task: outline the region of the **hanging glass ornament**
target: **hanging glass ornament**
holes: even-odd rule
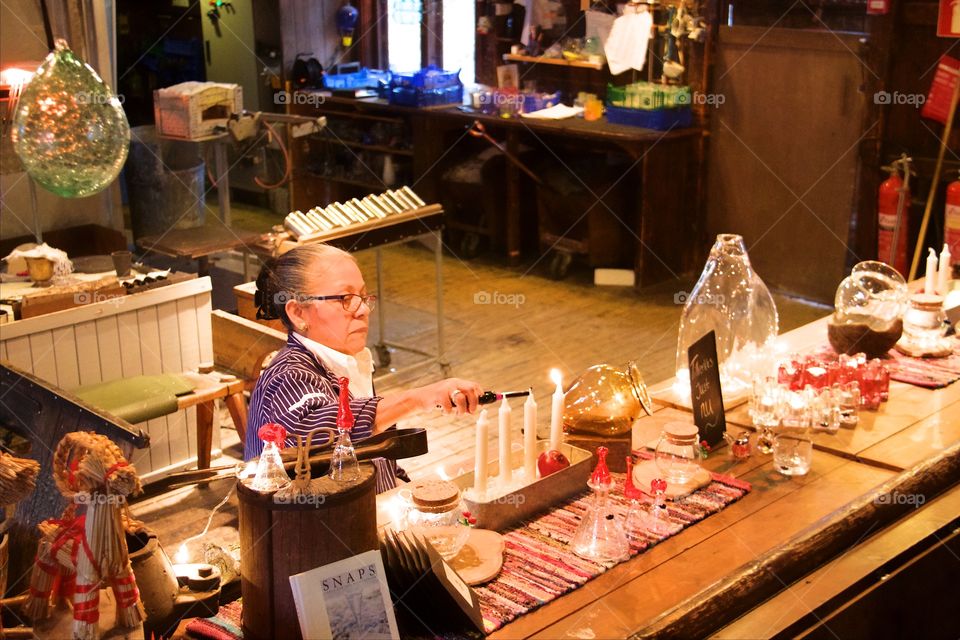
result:
[[[767,287],[752,268],[742,236],[722,233],[717,237],[700,278],[688,297],[681,317],[676,360],[676,369],[679,388],[689,389],[688,347],[712,330],[715,332],[723,392],[734,394],[749,389],[755,375],[770,374],[774,365],[770,348],[778,333],[778,313],[773,299]]]
[[[11,134],[15,150],[29,176],[43,187],[60,196],[72,198],[89,196],[102,190],[114,180],[122,168],[127,156],[130,134],[129,126],[120,101],[92,68],[77,57],[68,47],[66,41],[58,38],[54,51],[48,55],[31,82],[24,89],[15,115]]]

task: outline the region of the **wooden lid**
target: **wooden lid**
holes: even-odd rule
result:
[[[936,294],[918,293],[911,295],[910,300],[911,306],[917,309],[925,311],[935,311],[940,309],[943,305],[944,297]]]
[[[412,489],[412,494],[413,502],[419,507],[435,508],[440,507],[444,507],[458,500],[460,494],[458,486],[452,482],[440,480],[423,480],[415,483]]]
[[[698,429],[695,424],[686,422],[674,421],[663,424],[663,432],[669,437],[684,441],[692,439],[695,440],[698,435]]]

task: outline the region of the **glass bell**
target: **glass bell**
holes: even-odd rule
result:
[[[565,405],[563,415],[564,432],[606,435],[611,436],[626,433],[630,430],[634,421],[640,417],[642,410],[651,415],[653,408],[645,381],[635,362],[618,367],[603,364],[591,366],[575,380],[565,393]]]
[[[626,530],[609,500],[609,493],[613,486],[613,481],[605,460],[609,449],[601,446],[596,450],[599,460],[588,484],[594,493],[591,503],[579,525],[571,542],[572,549],[579,556],[599,562],[615,562],[625,559],[629,554],[629,545]]]
[[[276,491],[289,485],[291,481],[283,465],[281,454],[281,449],[284,445],[286,437],[286,431],[282,425],[275,423],[266,423],[259,428],[258,435],[265,444],[256,466],[256,472],[249,486],[255,491],[267,493]]]
[[[742,236],[732,234],[722,234],[717,236],[699,280],[687,297],[681,318],[676,359],[678,386],[689,389],[688,348],[711,330],[715,331],[722,386],[725,392],[736,393],[750,388],[754,374],[767,374],[773,370],[774,363],[767,360],[770,350],[766,348],[778,335],[778,313],[773,299],[766,286],[752,268]]]
[[[90,66],[79,59],[69,48],[64,40],[58,38],[54,51],[49,54],[30,83],[24,88],[13,120],[12,137],[14,148],[28,175],[39,184],[59,196],[73,198],[89,196],[102,190],[114,180],[124,165],[128,152],[130,129],[119,99]]]
[[[835,311],[828,325],[828,339],[835,352],[852,355],[862,351],[869,357],[881,357],[896,344],[903,331],[902,317],[907,306],[909,293],[906,282],[900,273],[885,263],[877,261],[863,261],[854,266],[850,275],[841,282],[837,289],[835,297]]]
[[[341,482],[351,482],[359,479],[360,475],[359,465],[350,434],[354,424],[354,418],[349,403],[349,378],[343,377],[339,379],[340,386],[337,422],[338,434],[331,459],[329,475],[333,480]]]

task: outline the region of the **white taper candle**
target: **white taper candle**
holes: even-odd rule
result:
[[[511,439],[510,435],[511,417],[512,411],[508,403],[508,399],[504,397],[499,408],[498,416],[499,422],[499,432],[498,436],[499,444],[499,465],[500,471],[499,476],[501,483],[505,486],[509,484],[512,480],[511,448]]]
[[[485,495],[487,487],[488,451],[488,426],[487,409],[482,409],[479,415],[476,427],[475,465],[474,476],[474,491],[480,499]]]
[[[537,458],[536,445],[537,405],[534,398],[532,387],[524,405],[524,469],[527,482],[530,482],[536,478],[536,464]]]
[[[549,450],[559,450],[562,434],[562,416],[564,405],[564,394],[562,388],[562,375],[559,369],[552,369],[550,373],[551,380],[555,383],[556,387],[552,399],[551,409],[550,440]]]

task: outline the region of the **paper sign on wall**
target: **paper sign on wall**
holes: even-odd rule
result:
[[[920,113],[922,117],[936,120],[946,125],[949,109],[953,91],[960,75],[960,60],[944,55],[937,64],[937,68],[932,81],[931,87]]]

